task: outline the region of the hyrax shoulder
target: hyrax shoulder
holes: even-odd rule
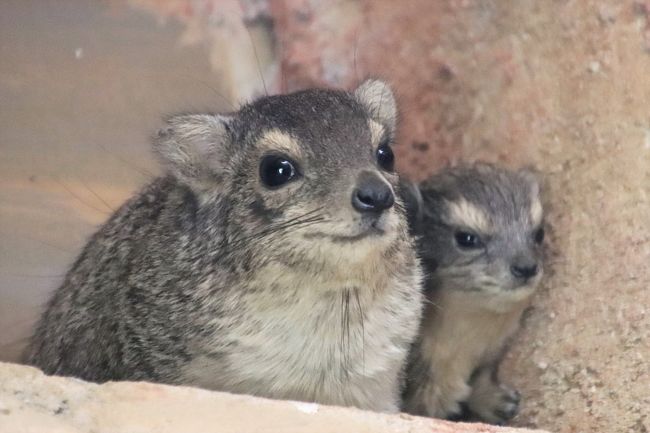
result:
[[[539,194],[539,185],[534,175],[528,170],[513,171],[487,164],[450,168],[419,185],[421,199],[417,225],[418,249],[429,277],[425,284],[428,301],[418,339],[412,350],[404,407],[412,412],[438,417],[458,416],[463,404],[468,407],[472,416],[488,422],[502,422],[515,415],[518,403],[518,395],[499,384],[496,377],[497,367],[507,340],[517,329],[521,315],[540,280],[543,268],[543,211]]]
[[[264,97],[229,114],[193,114],[171,117],[155,139],[154,148],[168,171],[119,209],[88,243],[46,308],[27,354],[27,360],[52,374],[70,375],[94,381],[141,379],[271,397],[312,401],[380,410],[397,410],[399,394],[399,375],[420,319],[420,270],[411,242],[393,167],[392,141],[395,131],[395,103],[389,88],[379,81],[367,81],[354,92],[314,89],[286,95]]]

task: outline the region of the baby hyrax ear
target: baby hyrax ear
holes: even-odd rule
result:
[[[523,167],[518,172],[519,176],[528,184],[531,192],[531,197],[538,198],[540,194],[540,188],[542,175],[538,170],[533,167]]]
[[[354,95],[358,102],[364,106],[372,118],[394,132],[396,122],[397,112],[395,99],[393,93],[388,84],[382,81],[370,79],[364,82],[354,91]]]
[[[226,173],[230,156],[231,143],[233,139],[231,127],[233,117],[225,115],[201,114],[191,114],[174,116],[168,119],[165,126],[158,133],[154,141],[154,149],[170,172],[182,182],[192,187],[201,188],[218,185]]]
[[[423,199],[418,185],[405,179],[400,179],[399,187],[399,191],[405,206],[410,230],[412,234],[417,234],[420,230],[423,217]]]

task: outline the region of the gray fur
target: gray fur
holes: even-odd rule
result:
[[[169,171],[121,207],[88,243],[51,300],[31,342],[25,359],[50,374],[68,375],[99,382],[111,380],[145,380],[263,396],[344,405],[384,411],[397,411],[401,376],[408,349],[415,336],[421,312],[420,271],[410,236],[401,199],[378,219],[370,219],[352,210],[350,197],[360,175],[380,176],[396,191],[398,176],[378,169],[368,120],[379,123],[385,135],[394,135],[394,101],[385,84],[371,80],[355,94],[341,91],[315,90],[262,98],[234,113],[183,115],[171,118],[156,138],[154,148]],[[267,189],[258,178],[259,163],[264,154],[287,153],[298,163],[301,177],[279,189]]]
[[[418,338],[412,349],[408,371],[408,382],[404,397],[404,406],[407,411],[418,414],[447,418],[458,417],[464,405],[473,419],[497,423],[503,422],[516,415],[519,395],[501,385],[497,378],[498,365],[508,340],[518,327],[521,315],[540,280],[543,261],[543,248],[535,239],[535,232],[543,226],[538,182],[530,170],[510,171],[487,163],[448,169],[419,185],[422,199],[421,210],[409,212],[420,217],[410,225],[417,227],[418,247],[427,276],[425,286],[428,300]],[[477,233],[484,241],[484,246],[474,251],[458,246],[454,234],[459,230]],[[536,276],[526,280],[517,279],[510,270],[513,263],[537,264],[541,270]]]

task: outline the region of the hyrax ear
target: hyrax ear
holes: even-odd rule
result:
[[[364,82],[354,91],[354,95],[358,102],[362,104],[366,109],[371,117],[391,130],[394,131],[396,123],[397,111],[395,99],[393,93],[388,84],[382,81],[370,79]]]
[[[176,115],[168,119],[165,126],[158,133],[154,141],[154,149],[168,169],[181,181],[191,186],[205,186],[209,184],[218,184],[224,176],[229,161],[232,138],[231,125],[233,120],[232,116],[207,114]]]
[[[542,179],[542,175],[540,171],[535,168],[531,166],[529,166],[519,169],[518,173],[521,178],[530,186],[531,194],[533,197],[539,196],[540,192]]]

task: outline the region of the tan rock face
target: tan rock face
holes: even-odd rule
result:
[[[401,98],[402,118],[398,152],[400,169],[414,178],[423,178],[447,162],[482,159],[511,165],[534,164],[544,173],[550,251],[546,280],[517,342],[502,369],[502,376],[523,391],[523,409],[515,424],[566,432],[597,431],[646,433],[650,428],[650,313],[650,265],[650,109],[650,53],[649,49],[650,5],[647,1],[450,1],[415,0],[406,2],[372,1],[361,1],[363,14],[355,44],[334,37],[326,41],[330,54],[337,43],[341,60],[356,48],[356,64],[338,84],[346,84],[361,74],[388,78]],[[329,2],[311,2],[314,16],[336,13],[319,9]],[[316,42],[307,49],[317,53],[321,47]],[[297,82],[292,76],[284,81]]]
[[[86,432],[117,432],[196,433],[286,432],[332,432],[415,433],[419,432],[464,433],[481,432],[485,433],[532,432],[528,430],[495,427],[478,424],[459,424],[401,415],[386,415],[345,408],[327,407],[309,403],[275,401],[252,397],[213,392],[187,387],[178,387],[130,382],[116,382],[99,385],[68,378],[45,376],[37,369],[0,362],[0,433],[52,432],[61,433]]]

